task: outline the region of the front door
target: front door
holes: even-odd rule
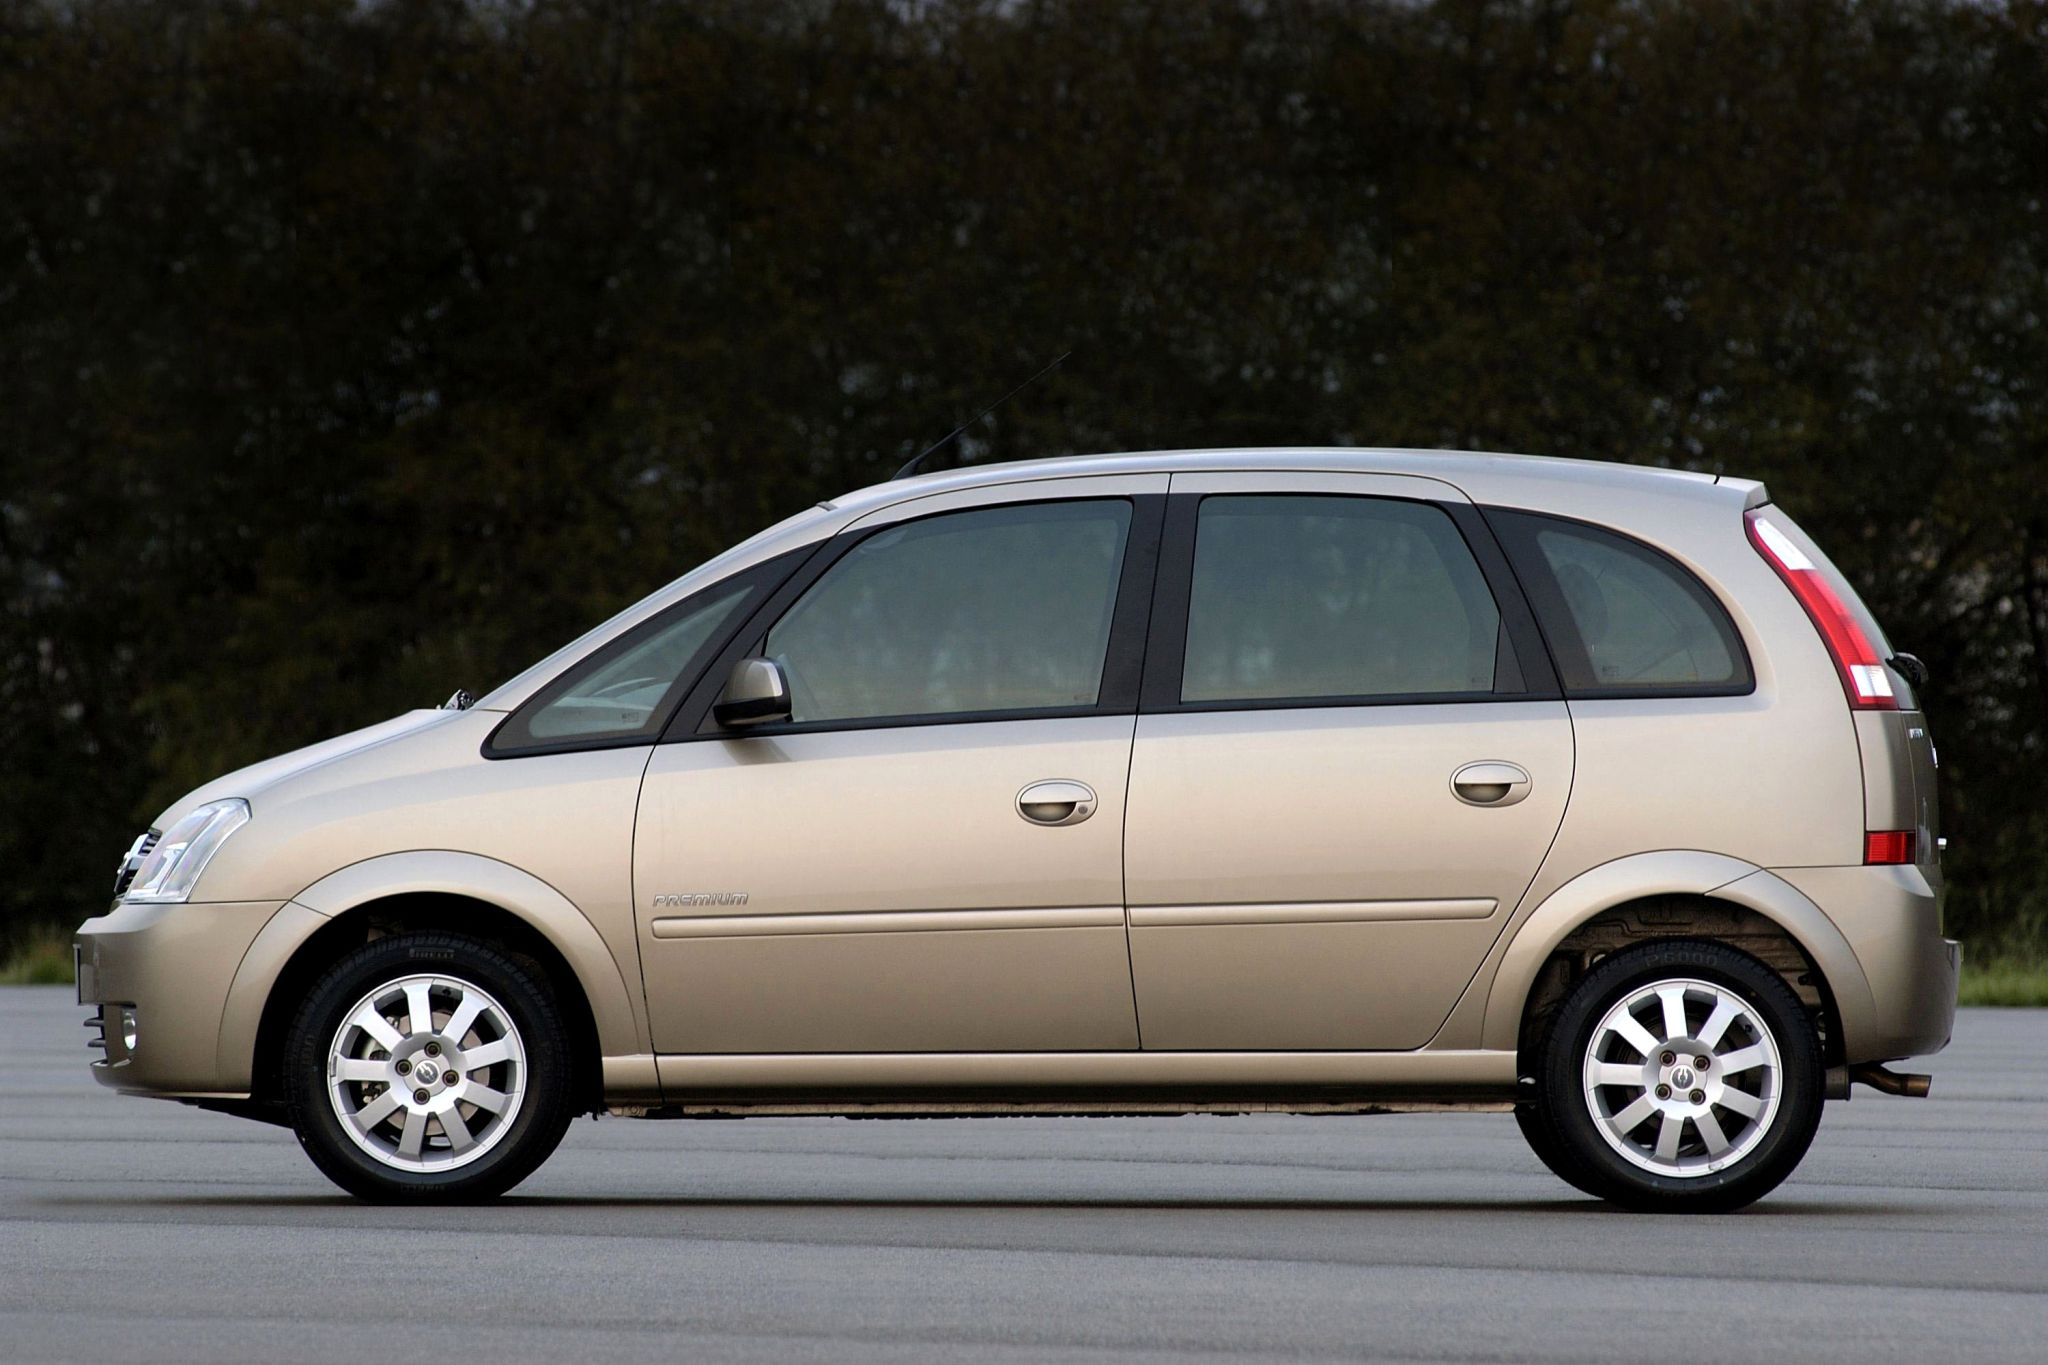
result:
[[[1565,810],[1574,757],[1570,723],[1518,595],[1491,586],[1506,576],[1497,549],[1460,493],[1434,480],[1370,475],[1176,475],[1161,566],[1159,602],[1131,773],[1126,850],[1134,982],[1145,1049],[1417,1049],[1436,1032],[1534,876]]]
[[[790,680],[792,719],[731,734],[706,721],[697,733],[656,748],[642,787],[633,880],[655,1047],[665,1053],[903,1052],[1130,1049],[1138,1045],[1122,904],[1122,827],[1143,632],[1164,475],[1012,486],[996,506],[947,495],[889,512],[890,524],[860,523],[820,556],[828,565],[766,606],[727,653],[772,656]]]

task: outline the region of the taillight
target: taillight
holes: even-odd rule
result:
[[[1911,830],[1867,831],[1864,861],[1865,865],[1909,865],[1915,863],[1917,847],[1916,831]]]
[[[1788,585],[1820,633],[1839,674],[1852,709],[1897,710],[1899,706],[1884,659],[1841,598],[1812,560],[1759,510],[1746,513],[1748,536],[1759,552]]]

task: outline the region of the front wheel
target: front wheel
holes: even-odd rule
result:
[[[310,1158],[337,1185],[365,1199],[410,1202],[487,1198],[512,1187],[536,1169],[558,1145],[573,1114],[570,1057],[560,1016],[546,983],[492,943],[451,933],[409,933],[378,939],[346,956],[319,981],[299,1013],[286,1046],[286,1088],[291,1122]]]
[[[1817,1128],[1823,1101],[1823,1066],[1818,1037],[1798,999],[1774,970],[1725,944],[1701,940],[1670,940],[1635,946],[1605,958],[1579,982],[1556,1013],[1540,1056],[1537,1122],[1582,1189],[1624,1206],[1646,1211],[1727,1211],[1747,1205],[1777,1187],[1805,1155]]]

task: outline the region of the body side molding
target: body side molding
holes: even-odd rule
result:
[[[1021,909],[903,911],[838,911],[814,914],[773,914],[662,917],[652,920],[651,935],[657,939],[909,932],[947,932],[963,930],[1121,928],[1125,922],[1122,906]]]
[[[1452,919],[1488,919],[1499,905],[1492,899],[1410,900],[1130,906],[1129,914],[1132,927],[1166,927],[1223,925],[1344,923]]]

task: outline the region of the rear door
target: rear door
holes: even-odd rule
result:
[[[1144,1049],[1415,1049],[1434,1035],[1535,875],[1564,813],[1573,767],[1572,728],[1533,622],[1482,519],[1457,490],[1428,478],[1343,474],[1174,475],[1129,786],[1125,857],[1132,968]]]

